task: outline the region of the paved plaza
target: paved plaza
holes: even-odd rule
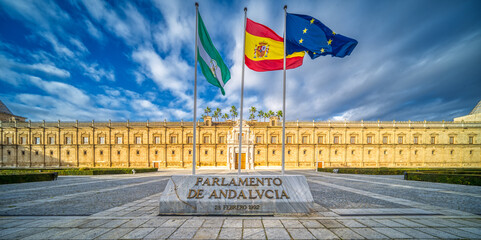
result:
[[[159,198],[168,181],[169,176],[173,174],[190,174],[185,170],[164,170],[159,172],[130,175],[78,176],[60,176],[58,181],[0,185],[0,239],[405,239],[481,239],[481,187],[423,182],[405,181],[402,176],[379,176],[321,173],[310,170],[287,171],[287,174],[301,174],[306,176],[315,201],[316,213],[309,215],[287,216],[205,216],[201,217],[187,216],[158,216],[158,208]],[[199,174],[236,174],[236,171],[218,170],[200,170]],[[273,171],[246,171],[246,174],[277,174]]]

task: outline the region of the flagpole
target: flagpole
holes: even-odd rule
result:
[[[246,30],[246,19],[247,19],[246,15],[247,11],[247,7],[245,7],[244,10],[245,15],[244,20],[244,39],[243,43],[242,62],[242,67],[241,88],[241,98],[240,115],[240,119],[239,140],[239,148],[238,153],[239,151],[238,158],[238,175],[242,174],[241,173],[241,168],[242,148],[242,128],[243,122],[242,124],[243,118],[243,104],[244,84],[244,77],[245,59],[244,54],[245,56],[245,50]]]
[[[195,38],[195,78],[194,83],[195,81],[194,92],[194,108],[193,113],[194,111],[193,122],[193,154],[192,175],[196,175],[196,124],[196,120],[197,100],[196,102],[197,94],[197,72],[198,52],[198,48],[197,44],[198,38],[198,7],[199,5],[196,1],[195,5],[196,9],[196,13]]]
[[[283,118],[282,129],[282,175],[284,175],[285,171],[285,123],[286,109],[285,111],[286,105],[286,18],[287,14],[286,9],[287,9],[287,5],[285,5],[284,8],[285,13],[284,15],[285,19],[284,24],[284,48],[283,69],[283,107],[282,114]]]

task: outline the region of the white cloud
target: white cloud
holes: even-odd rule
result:
[[[63,69],[60,69],[53,65],[48,64],[36,63],[38,64],[34,64],[26,67],[30,67],[32,69],[41,71],[50,75],[55,76],[62,78],[69,78],[71,73]]]
[[[52,81],[45,81],[37,77],[30,77],[30,83],[36,86],[52,96],[57,96],[60,102],[67,102],[71,103],[80,107],[90,104],[90,97],[81,90],[71,85],[65,83]]]
[[[96,21],[107,29],[113,34],[123,39],[129,46],[134,46],[145,41],[150,41],[150,23],[143,18],[142,14],[139,13],[135,7],[130,4],[125,5],[116,10],[110,5],[102,1],[92,0],[83,0],[82,3],[89,13]]]
[[[99,82],[103,79],[110,81],[115,81],[115,75],[113,70],[107,70],[100,67],[99,64],[95,63],[88,64],[80,61],[79,66],[85,71],[83,74],[88,77],[89,77],[97,82]]]
[[[187,82],[189,75],[192,71],[192,67],[187,64],[184,60],[174,56],[167,56],[165,59],[161,57],[152,49],[140,49],[132,53],[133,60],[137,62],[141,65],[143,73],[154,81],[160,89],[170,91],[177,97],[184,101],[188,99],[185,93],[191,84]]]

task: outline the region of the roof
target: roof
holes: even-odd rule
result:
[[[13,114],[4,103],[0,100],[0,113],[9,114],[9,115],[13,115]]]
[[[481,99],[477,104],[472,110],[469,114],[470,115],[477,114],[481,113]]]

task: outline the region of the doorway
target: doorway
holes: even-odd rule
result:
[[[241,169],[246,169],[246,153],[242,153],[241,160]],[[234,164],[235,165],[235,169],[238,169],[238,155],[240,154],[236,153],[236,158],[235,158],[236,160]]]

